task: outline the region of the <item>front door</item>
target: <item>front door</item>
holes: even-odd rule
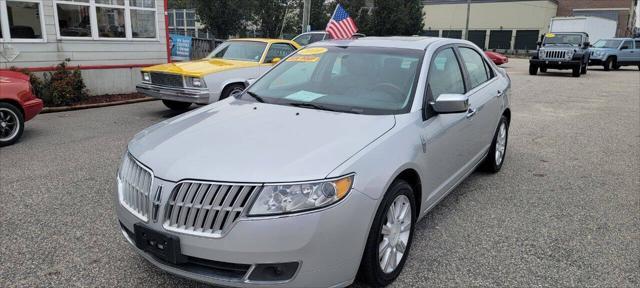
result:
[[[427,119],[422,124],[422,131],[420,137],[422,142],[423,168],[425,177],[423,181],[427,195],[423,208],[427,209],[439,199],[464,175],[464,168],[469,159],[468,153],[470,124],[465,113],[438,114],[434,112],[428,103],[424,107]],[[449,46],[436,52],[431,60],[426,95],[427,99],[426,103],[434,101],[442,94],[466,94],[463,72],[453,47]]]
[[[618,57],[618,62],[622,64],[628,62],[632,62],[635,57],[634,52],[634,44],[632,40],[625,40],[622,44],[620,48],[620,51]]]

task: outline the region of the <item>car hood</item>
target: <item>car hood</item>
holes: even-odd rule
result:
[[[395,117],[391,115],[361,115],[300,108],[278,105],[257,103],[234,99],[227,99],[165,121],[155,125],[137,134],[129,144],[129,151],[132,156],[151,169],[156,177],[171,181],[190,179],[236,182],[280,182],[322,179],[343,162],[395,126]]]
[[[208,74],[220,72],[232,69],[254,67],[259,66],[258,62],[217,59],[202,59],[202,60],[183,62],[179,62],[157,65],[141,69],[145,72],[158,72],[184,75],[194,77],[201,77]]]

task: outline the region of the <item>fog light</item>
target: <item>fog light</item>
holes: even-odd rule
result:
[[[298,269],[299,263],[297,262],[292,262],[288,263],[261,264],[256,264],[248,279],[251,281],[286,281],[292,279]]]

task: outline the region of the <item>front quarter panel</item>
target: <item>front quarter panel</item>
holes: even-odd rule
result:
[[[218,73],[213,73],[205,76],[205,82],[211,94],[210,103],[218,101],[225,87],[230,84],[235,83],[243,83],[247,80],[252,78],[256,78],[260,76],[260,67],[256,65],[257,66],[252,67],[242,68],[230,70]]]

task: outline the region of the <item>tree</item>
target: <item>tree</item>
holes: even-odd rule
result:
[[[398,35],[413,35],[420,34],[423,28],[423,18],[422,5],[420,0],[386,0],[384,1],[376,1],[376,5],[373,14],[372,28],[371,29],[373,34],[381,36]]]
[[[195,0],[197,12],[201,21],[206,25],[216,38],[226,39],[231,35],[235,34],[243,30],[246,23],[251,17],[252,13],[250,7],[252,7],[252,0]]]
[[[289,13],[298,6],[297,4],[298,0],[258,0],[253,2],[252,6],[254,23],[259,26],[263,34],[263,37],[275,38],[280,37],[280,31],[289,32],[288,30],[293,28],[285,29],[289,22],[285,19]]]

